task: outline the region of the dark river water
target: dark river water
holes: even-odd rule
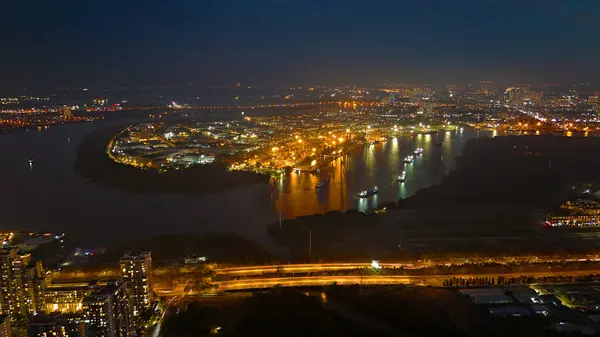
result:
[[[62,231],[76,235],[86,245],[106,245],[131,239],[166,233],[235,232],[268,247],[274,247],[266,233],[266,225],[279,219],[279,210],[284,218],[354,208],[366,211],[383,202],[392,202],[415,193],[419,189],[438,183],[453,166],[454,160],[468,140],[485,134],[468,131],[415,136],[391,139],[384,143],[360,148],[322,168],[320,176],[293,173],[277,182],[275,186],[259,185],[234,190],[221,194],[190,196],[135,194],[111,189],[89,182],[72,169],[77,144],[90,132],[115,122],[104,121],[93,123],[53,127],[43,131],[27,131],[0,136],[1,169],[2,177],[0,203],[0,228],[11,229]],[[415,147],[424,148],[424,154],[406,167],[406,183],[392,182],[404,167],[402,158],[413,151]],[[361,190],[373,188],[376,184],[380,190],[379,194],[368,199],[359,199],[354,196]],[[314,185],[329,177],[331,181],[317,192]],[[35,160],[31,167],[28,161],[32,156]]]

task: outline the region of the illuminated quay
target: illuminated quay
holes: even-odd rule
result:
[[[381,108],[369,106],[363,107],[346,107],[342,106],[338,109],[330,109],[330,111],[296,116],[255,117],[242,115],[240,119],[211,122],[190,122],[174,124],[160,123],[149,123],[132,126],[123,131],[112,140],[106,152],[116,161],[142,168],[153,168],[161,170],[173,168],[181,169],[196,164],[207,164],[217,160],[227,163],[231,170],[240,170],[279,175],[287,170],[302,171],[314,171],[323,165],[339,157],[358,146],[378,143],[397,136],[428,133],[442,130],[457,131],[457,126],[441,117],[431,123],[403,121],[399,122],[380,118]]]

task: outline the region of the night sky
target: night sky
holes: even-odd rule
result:
[[[385,81],[404,83],[462,83],[487,79],[499,82],[560,83],[583,80],[595,83],[600,71],[600,0],[415,0],[411,1],[343,0],[256,0],[161,0],[79,1],[5,0],[0,15],[1,66],[0,87],[23,85],[152,84],[177,82],[212,83],[241,82],[255,84],[378,84]]]

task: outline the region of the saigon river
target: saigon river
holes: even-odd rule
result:
[[[100,121],[91,123],[53,127],[40,132],[31,130],[2,136],[0,147],[2,153],[4,173],[0,206],[0,222],[5,229],[64,231],[77,236],[84,245],[101,245],[166,233],[179,233],[232,232],[246,237],[272,249],[274,244],[267,236],[266,225],[277,221],[279,209],[284,218],[354,208],[366,211],[383,202],[393,202],[413,194],[420,189],[440,182],[445,174],[453,168],[454,160],[468,140],[490,133],[471,131],[403,136],[378,144],[358,148],[321,169],[320,176],[291,173],[273,186],[263,184],[240,188],[217,194],[195,195],[139,194],[116,190],[90,182],[73,170],[76,147],[90,132],[109,126],[111,121]],[[405,183],[392,182],[403,167],[402,159],[416,147],[424,148],[424,153],[407,166]],[[376,185],[380,187],[379,194],[368,199],[359,199],[354,196],[361,190],[371,188]],[[316,193],[315,184],[328,176],[331,181]],[[30,166],[29,158],[36,159]]]
[[[412,195],[418,190],[441,182],[443,178],[454,166],[455,159],[461,152],[468,140],[481,136],[491,136],[492,132],[463,130],[454,132],[444,131],[431,133],[399,136],[381,143],[360,147],[338,158],[320,169],[320,174],[301,173],[303,174],[292,173],[276,181],[273,195],[274,203],[278,211],[286,218],[338,210],[356,209],[367,213],[384,203],[394,203],[398,200]],[[363,190],[370,190],[376,186],[379,188],[378,194],[368,198],[359,198],[355,195]],[[423,153],[415,157],[413,163],[405,164],[402,160],[417,148],[423,148]],[[397,178],[404,169],[406,175],[405,182],[398,182]],[[323,182],[322,187],[317,190],[316,185]]]

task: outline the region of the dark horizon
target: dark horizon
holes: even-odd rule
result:
[[[570,2],[555,0],[466,0],[459,3],[434,0],[415,2],[334,0],[319,5],[306,3],[280,4],[274,1],[184,1],[174,4],[153,0],[142,2],[118,2],[110,0],[95,4],[67,0],[59,3],[32,5],[14,1],[8,3],[0,24],[5,52],[0,55],[0,62],[3,66],[2,88],[113,85],[135,86],[146,83],[240,83],[279,85],[341,84],[376,85],[384,82],[445,84],[450,83],[470,83],[485,80],[501,83],[525,83],[529,84],[594,82],[590,75],[600,71],[600,48],[595,37],[600,31],[600,3],[593,1]]]

